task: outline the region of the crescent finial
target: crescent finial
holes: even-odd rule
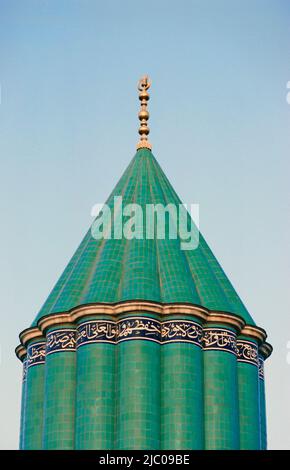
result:
[[[152,147],[148,140],[148,136],[150,131],[147,122],[149,118],[149,113],[147,109],[147,105],[150,98],[149,94],[147,90],[150,88],[151,84],[150,78],[146,75],[139,80],[138,85],[139,95],[139,99],[141,103],[141,108],[138,115],[140,122],[140,126],[138,131],[140,136],[140,139],[137,145],[137,150],[143,148],[147,148],[151,150]]]

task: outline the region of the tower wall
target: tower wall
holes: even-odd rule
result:
[[[27,368],[25,394],[24,402],[23,406],[25,407],[23,423],[23,434],[22,438],[23,448],[27,450],[38,450],[42,448],[43,413],[44,403],[44,385],[45,363],[45,341],[35,341],[28,344],[27,351]]]
[[[202,333],[202,328],[198,322],[185,316],[181,320],[180,316],[166,318],[162,325],[161,370],[161,449],[203,449],[204,443],[203,408],[203,368],[201,343]]]
[[[110,317],[99,318],[93,319],[86,319],[79,323],[77,330],[77,382],[76,405],[76,424],[75,449],[114,449],[115,417],[115,364],[116,348],[115,344],[116,330],[116,325],[114,320]]]
[[[23,370],[22,381],[21,402],[21,410],[20,423],[20,427],[19,446],[20,450],[24,449],[24,438],[25,432],[24,428],[25,418],[26,398],[26,394],[27,374],[27,356],[25,356],[23,360]]]
[[[265,395],[263,375],[264,349],[266,358],[271,349],[267,343],[261,344],[258,369],[258,351],[259,331],[248,328],[249,336],[236,333],[240,331],[233,319],[223,323],[203,323],[203,317],[182,313],[182,309],[173,315],[170,305],[165,314],[147,310],[130,310],[129,304],[127,313],[86,315],[70,323],[64,323],[44,328],[46,339],[29,340],[23,366],[24,378],[22,389],[20,449],[141,449],[145,450],[164,449],[266,449],[266,428]]]
[[[71,325],[68,327],[64,326],[60,328],[48,330],[47,334],[46,351],[46,359],[45,390],[43,443],[43,449],[60,449],[67,450],[74,449],[75,405],[76,381],[76,350],[75,329]]]
[[[259,402],[259,388],[258,365],[258,346],[257,342],[250,338],[244,337],[239,337],[237,341],[238,355],[238,361],[237,365],[238,373],[239,416],[240,430],[240,450],[255,450],[260,449],[260,424],[259,413],[260,409]]]
[[[262,450],[266,450],[267,448],[267,440],[266,417],[266,405],[265,394],[264,371],[264,357],[260,354],[258,358],[259,376],[259,395],[260,417],[260,445]]]
[[[234,330],[219,324],[210,324],[205,327],[203,332],[204,376],[204,414],[205,436],[205,449],[230,450],[239,449],[239,421],[238,398],[237,369],[236,346],[236,335]]]
[[[160,443],[160,327],[158,318],[141,315],[126,317],[119,321],[118,329],[117,360],[117,416],[116,439],[116,449],[160,449]]]

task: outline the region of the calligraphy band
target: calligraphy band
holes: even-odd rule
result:
[[[117,324],[116,341],[117,343],[122,342],[128,340],[137,339],[141,339],[148,340],[159,343],[161,342],[161,323],[157,320],[152,319],[147,317],[133,317],[129,318],[120,320]]]
[[[23,383],[26,382],[27,376],[27,359],[24,359],[23,364],[22,380]]]
[[[32,343],[32,344],[28,346],[27,353],[27,368],[37,365],[46,363],[45,362],[45,342],[41,342],[37,343]]]
[[[203,328],[203,337],[202,341],[204,350],[208,350],[225,351],[237,355],[236,336],[233,331],[221,328]]]
[[[171,342],[189,342],[201,347],[202,327],[197,323],[187,320],[173,320],[161,322],[157,320],[147,317],[130,317],[121,320],[116,323],[105,320],[94,320],[83,323],[77,328],[77,347],[90,343],[107,342],[114,344],[133,339],[139,339],[150,340],[161,344],[165,344]]]
[[[116,323],[112,321],[98,320],[92,320],[81,324],[77,329],[77,334],[76,339],[77,347],[79,347],[86,344],[93,343],[103,342],[115,344],[116,340],[116,336],[117,328]]]
[[[192,321],[184,320],[174,320],[170,321],[166,321],[161,324],[161,340],[162,344],[173,342],[187,342],[195,344],[201,348],[202,346],[202,328],[199,324]]]
[[[205,350],[212,350],[225,351],[236,355],[239,362],[245,362],[258,366],[258,358],[257,347],[255,343],[244,340],[236,340],[236,335],[233,331],[219,327],[202,329],[202,325],[190,320],[171,320],[161,321],[148,317],[137,316],[125,318],[115,322],[112,320],[89,320],[81,324],[76,329],[61,329],[52,331],[47,334],[46,349],[44,343],[35,343],[29,346],[27,356],[27,361],[28,367],[35,364],[44,363],[46,355],[62,351],[75,351],[80,346],[92,343],[106,343],[117,344],[126,341],[139,339],[152,341],[161,344],[166,344],[174,342],[184,342],[191,343]]]
[[[76,351],[76,329],[61,329],[59,330],[55,330],[47,334],[46,351],[46,355],[49,355],[53,353],[62,351],[63,352],[72,351]]]
[[[264,361],[262,357],[260,356],[258,356],[258,371],[259,379],[265,380],[264,379]]]
[[[238,362],[242,362],[258,366],[258,348],[256,344],[252,342],[244,340],[238,340],[237,343],[237,358]]]

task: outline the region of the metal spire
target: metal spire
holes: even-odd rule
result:
[[[152,146],[148,140],[148,135],[150,131],[149,126],[148,128],[147,122],[149,118],[149,113],[147,109],[147,103],[150,98],[147,90],[150,88],[151,84],[150,80],[148,76],[143,76],[139,81],[138,85],[139,95],[139,99],[141,103],[141,108],[138,115],[140,122],[140,126],[138,131],[140,136],[140,139],[137,145],[137,150],[141,148],[147,148],[151,150]]]

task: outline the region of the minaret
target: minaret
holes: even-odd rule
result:
[[[156,226],[150,238],[139,226],[135,235],[129,238],[125,236],[96,238],[92,224],[30,327],[22,331],[16,353],[23,364],[20,449],[180,449],[266,449],[266,421],[264,375],[264,362],[273,350],[266,340],[266,332],[255,323],[201,234],[198,246],[189,250],[182,250],[180,233],[176,239],[169,236],[168,229],[172,215],[168,214],[164,238],[158,238]],[[148,204],[165,208],[170,204],[177,208],[182,203],[152,153],[149,141],[148,110],[150,79],[146,76],[139,81],[138,88],[141,107],[138,115],[140,122],[137,152],[106,202],[113,215],[105,228],[115,234],[116,225],[128,218],[122,209],[138,204],[145,214]],[[188,213],[185,223],[192,224]],[[116,198],[123,203],[115,206]]]

